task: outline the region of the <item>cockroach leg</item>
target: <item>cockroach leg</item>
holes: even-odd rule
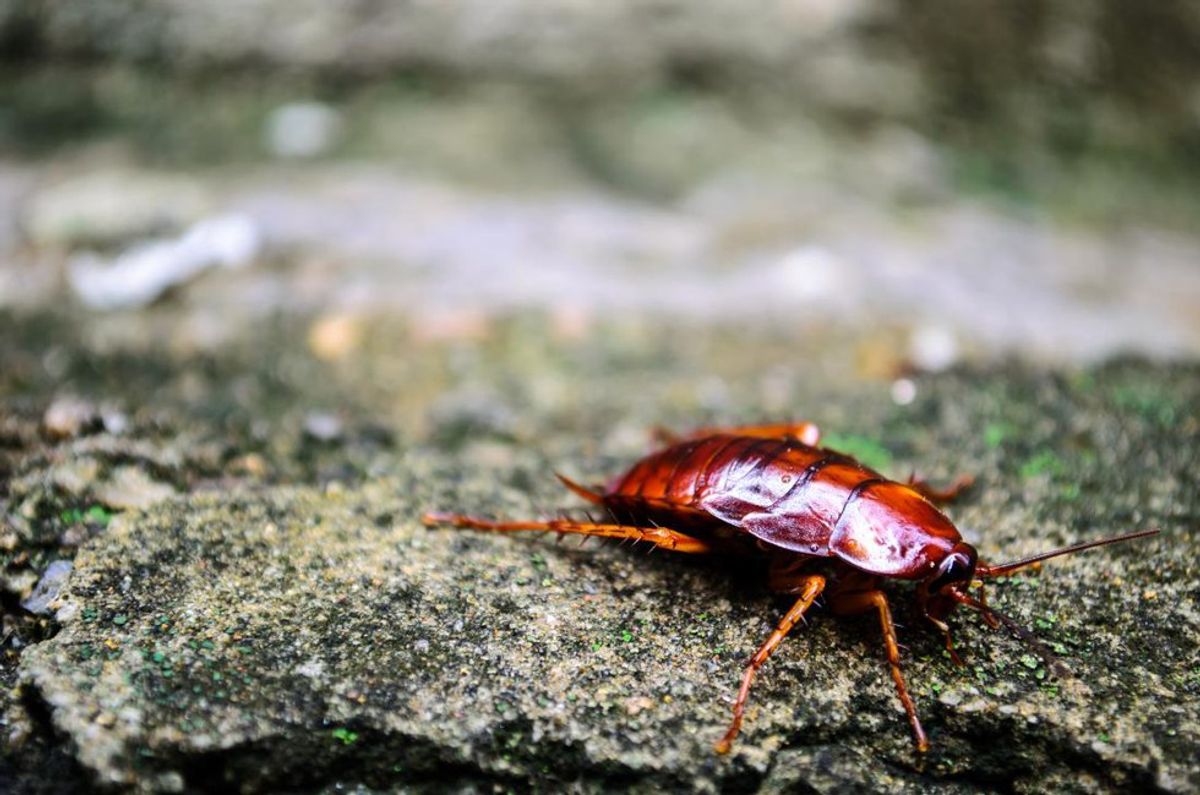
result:
[[[707,542],[666,528],[656,527],[637,527],[614,524],[601,524],[563,519],[544,521],[522,521],[500,522],[459,514],[434,512],[423,515],[422,522],[427,526],[447,525],[467,529],[501,532],[535,531],[594,536],[636,541],[645,541],[674,552],[701,554],[715,552],[715,548]]]
[[[967,475],[958,476],[948,487],[941,489],[934,487],[922,478],[914,474],[909,479],[908,484],[917,491],[932,502],[942,504],[954,501],[974,484],[974,477]]]
[[[733,708],[733,718],[725,736],[714,746],[717,753],[722,754],[728,753],[740,730],[751,685],[757,671],[765,662],[796,623],[802,620],[805,613],[824,589],[826,580],[822,575],[805,575],[802,580],[801,595],[781,620],[776,628],[751,659],[748,663],[738,695]]]
[[[650,436],[655,443],[665,446],[673,446],[683,441],[684,437],[677,433],[661,425],[655,425],[650,430]]]
[[[885,641],[887,657],[900,700],[907,713],[918,751],[923,753],[929,750],[929,743],[916,712],[915,706],[906,686],[901,670],[899,648],[890,609],[885,594],[878,590],[832,593],[829,596],[831,608],[834,613],[843,615],[860,613],[874,609],[878,611]]]
[[[559,473],[555,473],[556,478],[571,491],[578,496],[587,501],[594,504],[603,504],[603,495],[587,488]]]
[[[803,569],[811,567],[811,559],[803,556],[798,556],[794,558],[775,558],[771,560],[767,570],[767,586],[773,593],[793,595],[802,593],[807,584],[807,577]]]
[[[818,446],[820,439],[820,431],[817,425],[810,422],[800,422],[729,427],[709,427],[698,429],[684,436],[678,435],[660,427],[653,430],[655,439],[664,443],[672,444],[717,435],[724,435],[763,438],[791,438],[811,447]]]
[[[926,614],[926,618],[938,628],[943,634],[945,641],[945,646],[952,660],[955,664],[960,666],[965,665],[963,661],[955,650],[949,625],[944,621]]]
[[[976,580],[971,584],[977,587],[979,595],[979,604],[985,609],[980,613],[991,630],[999,629],[1000,622],[993,614],[987,603],[985,587],[982,580]]]

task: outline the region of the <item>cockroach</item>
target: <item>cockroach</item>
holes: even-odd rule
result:
[[[955,498],[972,480],[962,477],[946,490],[938,490],[914,476],[907,483],[890,480],[847,455],[819,446],[819,428],[807,423],[705,429],[682,438],[663,433],[664,448],[642,459],[602,489],[591,490],[559,474],[564,485],[584,500],[603,507],[613,519],[609,524],[560,518],[543,521],[494,521],[455,513],[426,513],[423,523],[489,531],[539,531],[642,541],[678,553],[750,555],[765,558],[768,588],[798,598],[747,664],[727,731],[715,745],[717,753],[727,754],[740,731],[752,681],[763,664],[822,594],[834,615],[877,612],[891,675],[910,724],[917,752],[928,751],[929,742],[903,678],[899,646],[888,600],[880,585],[887,579],[916,581],[915,598],[924,617],[942,632],[951,659],[961,665],[945,618],[960,604],[979,612],[991,629],[1005,625],[1048,657],[1029,632],[985,602],[984,580],[1007,575],[1050,558],[1157,533],[1146,530],[1068,546],[1007,563],[987,565],[937,506]]]

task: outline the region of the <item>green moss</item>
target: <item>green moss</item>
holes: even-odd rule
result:
[[[1007,439],[1012,435],[1014,428],[1010,424],[1002,422],[993,422],[986,425],[984,431],[984,443],[990,448],[997,448]]]
[[[112,515],[106,508],[100,505],[93,505],[85,509],[75,508],[64,509],[59,515],[60,520],[66,524],[76,524],[89,523],[104,527],[111,521]]]
[[[877,441],[868,437],[850,434],[834,434],[826,434],[822,440],[822,446],[852,456],[867,466],[881,472],[885,472],[893,467],[893,455]]]
[[[334,739],[346,746],[353,745],[359,738],[358,733],[344,727],[339,727],[332,730],[331,735]]]
[[[1138,384],[1123,384],[1113,387],[1111,395],[1113,404],[1120,409],[1138,414],[1145,419],[1163,426],[1169,426],[1175,421],[1179,413],[1174,398],[1158,389],[1154,383],[1140,383]]]
[[[1043,475],[1056,476],[1062,475],[1066,470],[1066,466],[1062,459],[1052,450],[1044,449],[1025,461],[1020,467],[1019,472],[1022,477],[1028,479]]]

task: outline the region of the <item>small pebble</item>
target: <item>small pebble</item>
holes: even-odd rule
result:
[[[281,158],[307,158],[321,155],[333,147],[339,139],[344,125],[341,114],[334,108],[318,102],[296,102],[281,105],[270,113],[264,133],[265,143],[272,155]]]
[[[68,580],[73,567],[72,562],[64,560],[57,560],[48,565],[30,596],[21,603],[23,608],[36,615],[48,615],[53,612],[50,606],[57,598],[62,589]]]
[[[82,525],[73,525],[62,533],[59,538],[60,545],[67,547],[79,547],[89,536],[88,528]]]
[[[899,405],[908,405],[912,403],[916,396],[917,391],[915,383],[910,379],[904,377],[893,382],[891,388],[891,395],[893,402]]]
[[[155,480],[138,467],[128,465],[117,468],[106,482],[95,488],[95,494],[98,500],[111,508],[126,509],[142,509],[163,501],[174,495],[175,491],[171,485]]]
[[[927,325],[916,329],[910,337],[909,346],[909,356],[913,364],[919,369],[934,372],[946,369],[957,361],[960,354],[958,341],[952,331],[944,327],[935,325]]]
[[[102,419],[104,428],[107,432],[115,435],[119,435],[125,432],[129,426],[129,419],[124,413],[114,410],[107,410],[102,413]]]
[[[331,442],[340,439],[343,434],[343,424],[340,418],[333,414],[322,412],[314,412],[305,417],[304,424],[304,433],[309,437],[318,441]]]
[[[309,329],[307,337],[308,347],[317,358],[326,361],[341,359],[356,351],[361,344],[363,333],[363,320],[353,315],[341,313],[322,317],[315,321]]]
[[[47,409],[43,417],[43,427],[48,435],[58,440],[77,436],[93,428],[98,422],[99,418],[94,405],[84,400],[71,396],[62,396],[55,399]]]

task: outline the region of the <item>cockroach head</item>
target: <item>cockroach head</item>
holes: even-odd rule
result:
[[[932,575],[925,581],[924,588],[925,592],[930,595],[944,594],[949,595],[949,591],[964,592],[976,575],[977,553],[972,545],[961,542],[955,545],[940,562]]]

